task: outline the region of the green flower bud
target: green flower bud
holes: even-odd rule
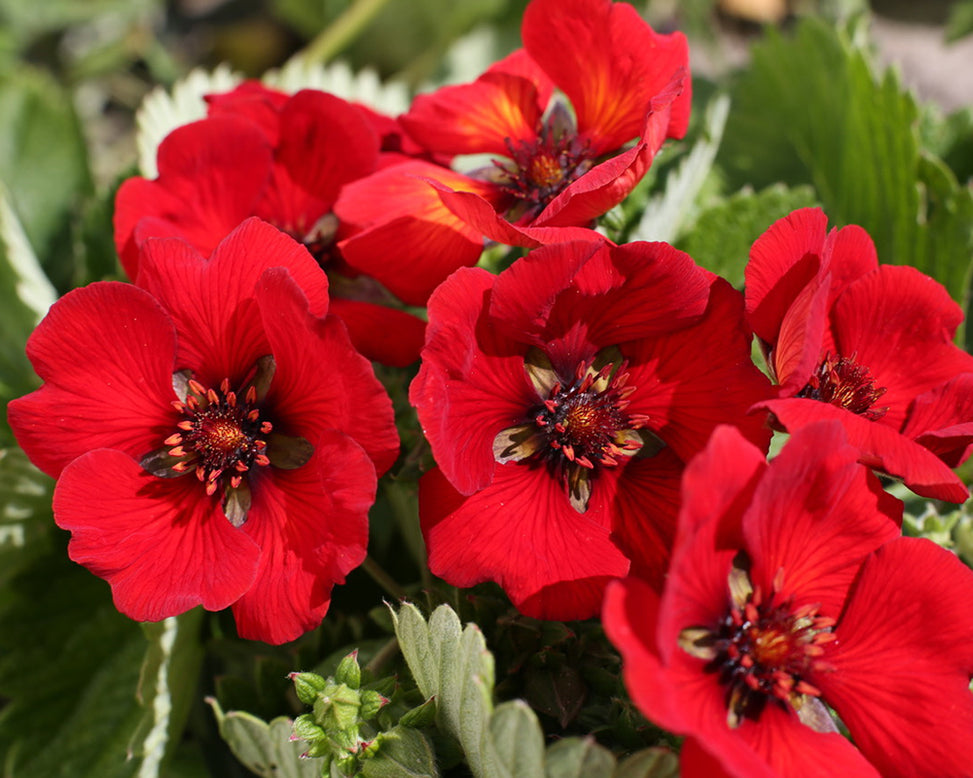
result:
[[[326,681],[321,676],[308,672],[295,672],[288,675],[288,678],[294,682],[295,686],[295,690],[300,701],[306,705],[312,705],[318,694],[323,691],[326,685]]]
[[[357,660],[358,652],[359,651],[355,650],[343,658],[339,664],[334,677],[335,682],[346,685],[352,689],[356,690],[360,688],[361,680],[361,674],[360,667]]]

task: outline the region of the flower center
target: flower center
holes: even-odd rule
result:
[[[165,439],[163,447],[146,454],[139,464],[154,475],[164,478],[175,478],[193,471],[208,495],[221,494],[224,513],[233,525],[239,527],[245,521],[251,502],[249,479],[253,468],[271,465],[283,469],[294,469],[306,463],[313,453],[313,446],[304,438],[280,434],[274,430],[270,421],[261,418],[261,406],[276,368],[272,356],[260,357],[240,391],[232,391],[229,379],[224,379],[217,389],[206,387],[183,372],[173,375],[173,386],[179,397],[171,404],[183,417],[176,423],[176,431]]]
[[[617,466],[622,460],[637,454],[649,456],[656,453],[664,444],[643,428],[649,420],[646,415],[626,413],[635,388],[627,385],[629,375],[620,354],[611,354],[616,360],[605,362],[606,354],[579,364],[570,383],[562,381],[545,355],[533,349],[524,365],[541,401],[529,411],[526,423],[500,431],[494,442],[494,454],[497,462],[522,461],[544,465],[561,481],[574,508],[583,513],[590,497],[591,479],[598,468]]]
[[[753,588],[746,572],[735,566],[730,574],[731,605],[725,615],[715,626],[686,628],[680,635],[680,646],[693,656],[706,660],[705,672],[717,674],[720,683],[726,688],[727,722],[731,728],[737,728],[744,718],[757,720],[769,702],[801,710],[807,698],[820,696],[820,691],[803,678],[811,671],[825,671],[829,667],[820,657],[824,652],[823,645],[834,640],[834,619],[818,615],[816,606],[793,607],[793,597],[781,598],[779,592],[782,582],[780,575],[769,598],[764,598],[759,588]]]
[[[506,215],[509,220],[515,222],[532,219],[563,190],[592,167],[593,161],[588,151],[588,144],[577,138],[573,121],[564,108],[558,104],[533,140],[506,141],[511,160],[495,160],[494,164],[499,171],[498,184],[517,200]]]
[[[814,399],[841,407],[870,420],[876,420],[884,416],[889,408],[873,408],[874,404],[887,392],[886,387],[876,387],[869,369],[855,361],[854,355],[850,358],[833,356],[827,352],[824,359],[812,374],[806,386],[798,393],[798,397]]]
[[[185,401],[175,401],[174,406],[186,417],[177,424],[179,431],[165,440],[165,444],[171,446],[168,454],[180,460],[171,466],[178,472],[184,472],[194,468],[198,479],[205,484],[206,492],[211,495],[221,486],[239,487],[243,477],[254,465],[265,466],[271,463],[265,452],[268,445],[264,438],[274,429],[269,421],[260,421],[260,411],[255,405],[257,395],[256,388],[251,385],[247,390],[241,403],[236,392],[230,391],[228,379],[224,379],[218,391],[206,388],[191,378],[188,382],[189,391]]]

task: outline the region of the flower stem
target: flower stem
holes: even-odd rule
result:
[[[395,656],[399,650],[399,644],[396,637],[391,637],[379,650],[365,666],[363,669],[366,673],[371,673],[372,677],[377,677],[381,674],[385,667]]]
[[[333,22],[313,39],[305,48],[302,55],[309,62],[327,62],[353,42],[368,24],[389,0],[355,0],[352,4]]]
[[[371,555],[366,557],[361,566],[364,571],[369,574],[376,583],[388,594],[397,600],[401,600],[408,597],[407,593],[381,566]]]

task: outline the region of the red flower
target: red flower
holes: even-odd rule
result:
[[[71,292],[55,304],[30,339],[27,352],[45,384],[37,391],[9,404],[9,420],[24,450],[41,469],[58,479],[53,503],[58,526],[71,530],[70,557],[110,582],[117,608],[134,619],[155,621],[201,604],[212,611],[232,606],[241,636],[280,644],[317,625],[328,609],[331,588],[364,559],[367,540],[367,513],[374,499],[377,478],[393,461],[399,448],[389,400],[366,360],[352,348],[342,323],[328,313],[327,281],[305,249],[270,226],[251,218],[225,239],[207,261],[180,239],[147,240],[141,257],[140,286],[105,281]]]
[[[762,404],[787,431],[824,418],[841,421],[850,442],[861,450],[861,462],[901,479],[918,494],[961,503],[968,495],[967,489],[950,469],[965,459],[973,442],[973,358],[952,343],[963,313],[941,285],[911,267],[879,265],[871,238],[858,226],[827,232],[827,217],[818,209],[801,209],[776,222],[754,245],[746,272],[746,297],[749,320],[768,353],[768,361],[780,386],[778,398]]]
[[[349,262],[358,268],[372,265],[374,255],[390,252],[423,269],[425,252],[446,256],[431,240],[400,238],[385,227],[392,218],[435,223],[442,241],[454,243],[453,268],[474,264],[482,249],[482,235],[506,244],[534,247],[547,243],[585,238],[566,228],[585,227],[624,199],[645,173],[666,137],[682,137],[687,128],[690,104],[687,43],[682,33],[656,34],[630,5],[606,0],[533,0],[526,9],[522,29],[524,48],[491,67],[473,83],[446,87],[418,97],[401,121],[410,135],[433,152],[451,155],[490,154],[493,162],[467,177],[432,165],[403,167],[357,182],[342,193],[335,212],[369,236],[365,243],[354,236],[341,246]],[[570,108],[559,98],[551,99],[556,86],[570,102]],[[419,179],[410,190],[399,180],[404,177]],[[436,286],[429,277],[426,295]]]
[[[631,569],[658,584],[665,569],[678,502],[678,484],[684,461],[702,449],[711,430],[721,422],[741,422],[748,437],[765,445],[770,434],[761,421],[743,414],[769,388],[750,360],[741,296],[720,279],[696,266],[688,256],[665,244],[638,243],[617,247],[592,242],[554,245],[536,250],[496,277],[480,269],[457,270],[430,298],[427,344],[410,395],[439,467],[425,475],[420,484],[420,514],[432,571],[454,585],[466,587],[485,580],[499,581],[521,612],[543,618],[584,618],[598,611],[605,582]]]
[[[769,467],[761,453],[731,428],[717,429],[706,451],[688,465],[683,482],[683,504],[666,589],[661,596],[636,578],[609,586],[603,616],[608,635],[623,654],[625,682],[636,705],[655,723],[688,737],[682,776],[710,778],[715,758],[731,776],[969,776],[973,731],[973,697],[968,689],[973,666],[973,574],[952,554],[925,540],[898,537],[902,505],[885,494],[873,474],[857,463],[858,451],[847,444],[840,423],[822,422],[799,429]],[[858,748],[839,734],[827,706],[838,714]]]
[[[190,241],[199,252],[207,257],[224,236],[250,216],[258,216],[302,242],[332,276],[332,312],[345,319],[355,345],[371,358],[401,367],[416,360],[425,327],[419,319],[392,306],[398,303],[371,279],[357,276],[343,262],[335,245],[339,224],[332,209],[343,185],[375,171],[379,158],[379,140],[367,115],[345,101],[320,91],[304,90],[290,97],[249,81],[228,94],[211,98],[210,117],[175,129],[160,145],[158,152],[159,177],[153,181],[133,177],[121,186],[116,198],[115,240],[124,270],[133,281],[138,278],[140,246],[151,237],[178,236]]]

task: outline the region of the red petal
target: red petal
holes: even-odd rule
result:
[[[273,146],[277,145],[281,127],[280,112],[290,98],[289,94],[267,87],[257,80],[246,80],[227,93],[213,94],[205,96],[208,107],[208,116],[227,116],[247,119],[261,129],[267,139]]]
[[[973,438],[973,402],[973,374],[965,373],[942,385],[917,397],[909,410],[902,434],[913,439],[936,454],[950,467],[956,467],[967,458]]]
[[[782,320],[777,341],[772,352],[773,366],[781,395],[788,396],[796,394],[802,390],[821,361],[822,355],[827,349],[824,344],[826,339],[831,337],[828,328],[828,306],[830,294],[831,278],[830,273],[822,273],[810,281],[797,295]]]
[[[766,594],[774,590],[775,576],[783,572],[783,588],[779,594],[781,601],[793,596],[794,607],[819,604],[822,614],[837,619],[862,560],[874,549],[900,534],[902,504],[882,499],[883,492],[869,471],[857,464],[858,451],[846,443],[841,425],[832,421],[796,429],[778,456],[773,460],[755,492],[743,523],[747,546],[752,562],[751,581]]]
[[[260,195],[269,179],[272,161],[272,149],[262,132],[245,120],[221,117],[198,121],[176,129],[161,142],[158,151],[159,178],[153,181],[135,178],[125,182],[116,194],[114,220],[115,244],[126,272],[132,280],[137,279],[139,263],[139,246],[148,238],[158,236],[182,236],[207,257],[222,238],[253,213]],[[139,221],[148,219],[140,228]]]
[[[344,325],[333,315],[323,320],[308,314],[306,297],[284,268],[274,268],[264,272],[256,289],[256,299],[263,328],[277,366],[265,401],[279,431],[314,441],[330,428],[345,433],[365,449],[380,476],[392,465],[399,453],[399,441],[390,398],[376,377],[370,363],[353,348]]]
[[[864,754],[887,776],[968,775],[973,744],[973,700],[968,687],[973,668],[973,574],[955,556],[924,539],[899,538],[882,547],[864,564],[847,608],[835,631],[839,638],[824,657],[835,669],[812,678],[839,714]]]
[[[70,557],[110,583],[117,609],[138,621],[156,621],[179,614],[199,605],[209,610],[219,610],[233,603],[252,585],[261,549],[224,517],[219,497],[209,497],[192,475],[175,479],[159,479],[147,473],[129,456],[117,450],[98,449],[79,458],[65,468],[54,492],[54,515],[59,526],[73,533],[68,549]]]
[[[749,321],[756,334],[767,343],[776,344],[783,319],[795,299],[812,278],[822,270],[821,254],[827,234],[827,217],[819,208],[803,208],[795,211],[777,221],[753,243],[745,273],[746,308]]]
[[[254,218],[247,220],[222,241],[208,261],[200,256],[185,242],[172,239],[156,239],[145,244],[138,284],[152,293],[169,312],[176,324],[179,341],[179,368],[190,368],[196,372],[196,379],[205,385],[217,385],[225,378],[240,382],[259,357],[270,353],[253,300],[255,286],[265,268],[278,266],[286,268],[312,301],[312,310],[317,316],[327,313],[327,278],[303,246],[266,223]]]
[[[586,241],[605,240],[601,235],[585,227],[541,227],[517,226],[507,221],[492,203],[479,194],[471,192],[456,191],[430,180],[444,206],[476,234],[484,236],[499,243],[532,248],[549,244],[572,241]]]
[[[363,450],[349,438],[335,431],[328,431],[314,441],[315,453],[309,462],[294,470],[274,470],[253,481],[253,504],[243,530],[261,549],[260,564],[252,587],[232,606],[240,637],[277,644],[289,641],[318,626],[329,608],[332,585],[344,582],[345,575],[364,561],[368,537],[368,512],[375,499],[376,481],[374,468]]]
[[[754,366],[750,354],[750,335],[743,321],[742,296],[725,281],[713,276],[707,311],[699,322],[675,332],[634,342],[622,350],[629,361],[630,385],[640,388],[631,398],[630,412],[649,416],[649,427],[667,443],[683,461],[687,461],[704,447],[713,429],[719,424],[730,423],[741,428],[748,440],[766,450],[771,435],[763,417],[746,416],[752,402],[771,393],[769,382]]]
[[[467,587],[490,579],[500,584],[521,613],[536,618],[560,620],[587,618],[599,612],[606,582],[627,572],[628,561],[610,540],[607,526],[591,510],[579,515],[570,505],[563,488],[543,469],[518,464],[498,465],[491,486],[466,498],[453,489],[438,468],[428,472],[420,481],[420,516],[428,550],[430,570],[454,586]]]
[[[903,480],[910,489],[923,496],[955,502],[963,502],[969,493],[959,478],[933,453],[886,426],[863,418],[844,409],[811,399],[789,398],[758,403],[754,409],[769,410],[786,430],[791,432],[816,421],[837,419],[843,426],[849,443],[860,451],[859,462]]]
[[[352,235],[338,244],[344,259],[356,270],[377,279],[398,298],[409,304],[423,305],[434,288],[459,267],[475,264],[483,248],[481,235],[448,210],[427,179],[434,179],[456,189],[468,190],[487,197],[492,190],[490,186],[429,163],[413,161],[391,167],[346,186],[335,206],[335,213]]]
[[[963,312],[940,284],[912,267],[886,265],[850,284],[836,301],[832,313],[832,327],[836,343],[843,356],[857,355],[855,360],[869,368],[877,386],[888,389],[876,404],[889,409],[879,423],[898,429],[902,426],[909,406],[916,396],[930,390],[963,372],[973,372],[973,357],[955,346],[952,341]]]
[[[679,650],[677,644],[680,631],[688,627],[716,624],[724,617],[728,606],[728,576],[733,557],[742,546],[741,523],[743,512],[749,504],[756,484],[767,467],[764,454],[744,438],[736,428],[724,425],[716,428],[704,450],[688,464],[682,479],[682,504],[659,626],[660,639],[659,648],[664,661],[670,662]]]
[[[685,465],[669,450],[665,449],[651,458],[635,458],[623,464],[610,509],[613,517],[611,538],[631,561],[631,574],[647,581],[661,592],[674,539],[680,502],[680,479]]]
[[[409,134],[425,147],[439,153],[454,154],[470,154],[487,153],[508,157],[511,153],[507,141],[534,140],[545,103],[541,103],[537,85],[524,77],[492,69],[471,83],[443,87],[432,93],[416,95],[408,113],[401,117],[401,122]]]
[[[617,247],[591,241],[558,244],[537,249],[498,276],[490,308],[491,317],[499,328],[522,342],[531,342],[539,346],[581,332],[592,350],[646,338],[658,338],[698,321],[706,308],[711,280],[687,255],[663,243],[634,243]],[[571,371],[582,356],[573,349],[573,363],[566,368]]]
[[[486,314],[495,277],[483,269],[465,269],[456,272],[429,298],[427,340],[418,374],[410,386],[410,397],[437,462],[450,482],[462,493],[469,494],[488,485],[493,476],[495,462],[492,446],[496,435],[504,429],[524,422],[527,410],[537,402],[537,396],[526,375],[524,364],[525,345],[509,341],[492,323]]]
[[[632,148],[597,165],[567,187],[533,220],[536,226],[561,226],[584,225],[600,216],[625,199],[646,173],[666,137],[665,133],[675,102],[679,100],[684,81],[678,76],[653,100],[645,117],[641,132],[641,141]]]
[[[350,103],[326,93],[313,90],[301,90],[286,103],[280,113],[281,135],[276,152],[273,176],[255,213],[296,236],[302,237],[310,231],[321,216],[331,211],[341,189],[344,185],[367,175],[376,168],[380,142],[363,114]]]
[[[118,448],[137,458],[161,445],[165,437],[172,434],[176,415],[170,404],[176,399],[172,385],[177,340],[171,319],[149,294],[130,285],[113,282],[101,282],[70,292],[55,303],[29,339],[26,351],[37,373],[46,382],[38,391],[8,403],[9,420],[20,444],[37,467],[55,478],[71,460],[95,448]]]
[[[420,351],[424,342],[426,323],[414,315],[398,309],[356,300],[334,297],[331,301],[331,311],[345,323],[353,346],[367,358],[394,367],[405,367],[418,360]]]
[[[688,70],[688,45],[682,33],[656,34],[631,6],[603,0],[533,0],[525,10],[522,31],[525,48],[571,101],[577,117],[579,134],[592,140],[595,156],[619,148],[639,134],[650,100],[665,88],[677,69]],[[687,77],[686,89],[674,107],[667,132],[670,137],[681,137],[687,129],[691,96]]]

